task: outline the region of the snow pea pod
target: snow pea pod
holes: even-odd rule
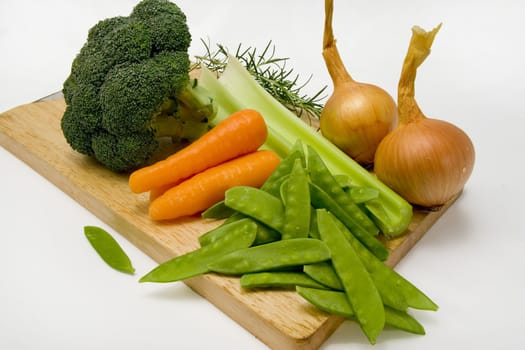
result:
[[[357,320],[371,344],[375,344],[377,337],[383,329],[385,322],[385,315],[384,306],[380,295],[372,279],[352,246],[340,230],[336,224],[333,215],[324,209],[319,209],[317,213],[319,231],[321,238],[329,248],[332,258],[331,258],[333,266],[343,286],[345,292],[351,305]]]
[[[220,225],[215,229],[219,229],[226,225],[231,224],[237,221],[246,219],[254,222],[257,226],[257,231],[255,240],[253,245],[257,245],[264,244],[275,241],[281,239],[281,234],[275,230],[262,223],[243,214],[236,211],[233,215],[228,218]],[[226,233],[228,231],[224,231],[220,232],[210,233],[210,235],[218,237],[219,236]],[[200,244],[203,245],[207,244],[208,238],[203,238],[202,241],[199,237]],[[207,233],[203,234],[206,235]]]
[[[312,147],[308,146],[308,154],[307,158],[308,162],[308,170],[310,174],[311,182],[315,184],[329,195],[347,214],[351,221],[347,222],[352,225],[348,227],[354,232],[367,233],[371,235],[375,235],[380,231],[375,224],[361,209],[358,205],[353,202],[349,194],[342,189],[337,180],[331,173],[319,155]]]
[[[317,282],[302,272],[278,271],[280,272],[263,272],[244,274],[240,279],[240,283],[243,288],[254,288],[283,287],[289,287],[302,286],[316,288],[326,289],[327,287]]]
[[[251,246],[256,236],[256,224],[245,226],[240,226],[233,230],[230,230],[228,234],[219,239],[191,252],[184,254],[169,260],[159,265],[139,280],[139,282],[171,282],[183,280],[192,277],[209,272],[208,265],[211,262],[222,256],[238,250]]]
[[[280,199],[262,190],[247,186],[237,186],[227,190],[225,194],[225,204],[229,207],[245,215],[253,218],[280,232],[284,223],[284,205]]]
[[[325,290],[301,286],[297,286],[296,289],[301,296],[313,305],[323,311],[333,314],[341,316],[346,318],[355,319],[355,314],[344,292],[331,290]],[[406,312],[404,312],[385,306],[385,325],[393,327],[408,332],[421,335],[425,334],[424,328],[416,319]]]
[[[381,260],[386,260],[389,254],[388,250],[376,237],[365,232],[359,228],[355,229],[355,224],[352,218],[331,196],[318,186],[313,183],[310,183],[310,190],[311,200],[314,207],[327,209],[329,211],[339,219],[343,224],[349,228],[352,233],[360,241],[376,256]]]
[[[100,227],[92,226],[84,226],[84,234],[92,246],[102,259],[111,267],[121,272],[132,274],[136,271],[135,270],[129,258],[117,241],[106,231]]]
[[[247,231],[256,230],[256,224],[251,219],[247,218],[243,218],[238,220],[219,226],[205,233],[198,238],[201,247],[208,245],[220,239],[234,231],[239,230],[243,230]]]
[[[391,305],[397,305],[399,309],[403,310],[404,306],[417,309],[434,311],[439,308],[433,301],[420,290],[410,282],[400,275],[394,270],[381,261],[368,250],[363,245],[360,241],[356,239],[346,227],[342,223],[335,220],[335,222],[338,226],[359,256],[366,268],[374,279],[375,283],[384,284],[383,289],[391,293],[389,297]]]
[[[303,268],[304,273],[310,277],[314,280],[332,289],[342,291],[343,287],[339,278],[333,267],[331,262],[320,262],[320,263],[305,265]]]
[[[212,271],[225,274],[241,274],[273,270],[295,266],[300,266],[330,259],[330,252],[325,243],[317,239],[305,238],[292,239],[282,240],[266,244],[243,249],[230,253],[219,258],[209,264],[208,268]]]
[[[284,205],[284,223],[282,227],[282,239],[299,238],[307,238],[310,230],[310,219],[311,209],[308,178],[300,159],[296,159],[292,169],[288,178],[283,184],[281,194]]]
[[[304,157],[304,153],[299,150],[300,149],[295,149],[287,156],[283,159],[261,187],[261,191],[262,190],[271,194],[277,197],[280,195],[280,189],[282,182],[292,170],[294,165],[295,161],[298,160],[304,165],[305,162]]]
[[[207,209],[201,214],[202,218],[213,219],[225,219],[232,216],[234,213],[235,215],[235,210],[232,209],[226,206],[223,200],[213,205]]]
[[[371,277],[381,297],[383,304],[402,311],[406,311],[408,307],[408,303],[402,294],[397,289],[395,285],[393,285],[391,279],[387,278],[382,274],[373,273],[369,271]],[[337,290],[343,290],[340,280],[331,263],[329,262],[324,262],[320,263],[314,264],[304,266],[303,271],[313,279],[326,285],[332,289]]]

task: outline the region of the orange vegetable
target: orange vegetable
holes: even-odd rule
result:
[[[173,187],[165,192],[150,203],[149,212],[150,217],[155,220],[167,220],[196,214],[208,208],[214,204],[224,199],[226,190],[233,187],[242,185],[256,187],[260,187],[281,161],[278,155],[271,150],[260,150],[234,159],[203,171]]]
[[[259,112],[249,109],[244,109],[233,114],[221,122],[201,137],[183,149],[163,160],[149,166],[139,169],[132,173],[129,179],[129,185],[132,192],[140,193],[171,184],[176,184],[189,177],[211,167],[256,150],[265,142],[268,131],[263,117]]]

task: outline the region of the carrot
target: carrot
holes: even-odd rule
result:
[[[132,192],[139,193],[145,192],[157,187],[162,187],[169,184],[176,184],[189,177],[213,166],[256,150],[265,142],[268,132],[264,118],[259,112],[249,109],[245,109],[232,114],[191,144],[165,159],[135,171],[130,175],[129,185]]]
[[[281,161],[278,155],[271,150],[259,150],[223,163],[195,175],[168,190],[150,203],[149,214],[153,220],[167,220],[196,214],[208,208],[214,204],[224,199],[226,190],[235,186],[242,185],[256,187],[260,187]]]
[[[177,184],[168,184],[158,187],[156,187],[150,190],[149,193],[149,201],[151,202],[162,195],[164,193],[168,190],[176,185]]]

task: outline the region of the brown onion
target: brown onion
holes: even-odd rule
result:
[[[325,13],[326,11],[323,45],[323,56],[334,86],[334,91],[325,104],[320,117],[320,129],[323,135],[356,161],[362,164],[371,164],[374,160],[374,154],[379,143],[395,126],[397,119],[397,108],[394,99],[383,89],[375,85],[357,82],[350,76],[343,63],[336,46],[332,28],[333,0],[325,0]]]
[[[407,54],[404,63],[398,87],[398,125],[380,144],[375,155],[374,170],[379,179],[411,203],[427,207],[433,207],[442,205],[461,192],[473,169],[475,157],[474,146],[466,133],[456,126],[446,121],[429,118],[423,114],[415,100],[415,84],[416,70],[430,53],[430,48],[435,36],[441,25],[428,32],[416,26],[412,28],[412,36]]]

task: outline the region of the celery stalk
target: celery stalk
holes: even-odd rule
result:
[[[280,103],[263,88],[257,82],[235,57],[229,55],[227,68],[218,79],[207,68],[202,68],[199,83],[213,95],[218,106],[218,114],[212,123],[217,123],[232,113],[241,109],[250,108],[259,111],[265,118],[269,131],[265,147],[271,149],[283,157],[287,155],[299,138],[304,145],[309,145],[317,151],[333,174],[344,174],[349,177],[354,185],[374,188],[379,191],[379,196],[368,209],[375,222],[384,234],[389,237],[399,236],[405,232],[412,218],[412,208],[410,204],[360,165],[304,122]]]

